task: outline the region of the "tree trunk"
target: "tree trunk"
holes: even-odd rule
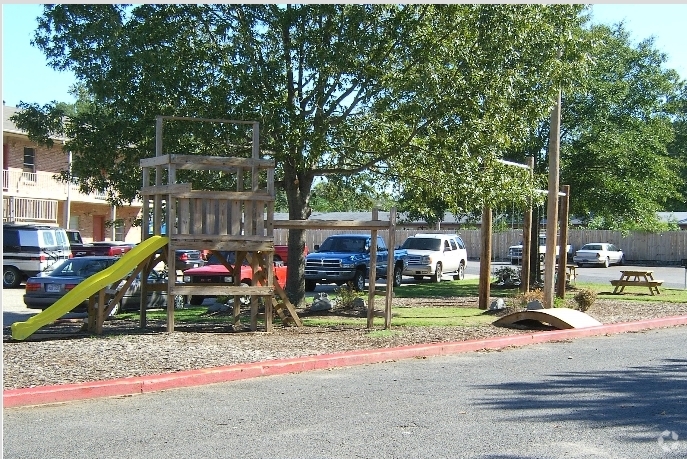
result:
[[[305,246],[305,229],[290,229],[288,237],[288,261],[286,291],[290,301],[297,307],[304,307],[305,301],[305,287],[304,276],[305,258],[303,254]],[[299,173],[293,166],[284,164],[284,184],[289,211],[289,220],[306,220],[311,214],[309,203],[311,189],[314,178],[310,173]]]

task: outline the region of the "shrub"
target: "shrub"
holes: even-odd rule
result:
[[[336,300],[337,306],[341,308],[350,309],[355,307],[355,300],[359,298],[358,294],[349,284],[344,284],[336,289],[337,296]]]
[[[524,307],[530,302],[536,300],[544,304],[544,295],[542,289],[536,289],[523,293],[519,293],[516,297],[516,301]]]
[[[504,266],[494,271],[494,275],[498,278],[497,282],[504,283],[511,283],[520,281],[520,270],[509,266]]]
[[[581,289],[573,298],[577,304],[577,309],[583,312],[587,311],[592,305],[596,299],[597,293],[590,289]]]

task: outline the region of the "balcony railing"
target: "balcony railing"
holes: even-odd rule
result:
[[[56,200],[27,198],[10,196],[3,196],[3,222],[20,222],[24,221],[57,224],[58,203]]]
[[[19,169],[8,169],[3,171],[3,194],[6,196],[13,196],[31,198],[47,198],[60,201],[64,201],[68,198],[75,202],[100,203],[104,203],[107,197],[105,193],[99,192],[88,194],[81,193],[78,186],[74,184],[68,184],[54,179],[55,173],[49,172],[34,172],[36,173],[25,172]]]

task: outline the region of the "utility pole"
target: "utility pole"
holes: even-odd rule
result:
[[[554,305],[554,283],[557,241],[558,201],[559,184],[560,126],[561,91],[559,88],[556,103],[551,113],[549,147],[549,168],[548,191],[546,244],[544,282],[544,308],[552,308]]]

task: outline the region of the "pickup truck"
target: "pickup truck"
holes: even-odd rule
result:
[[[334,283],[338,285],[350,283],[357,292],[365,289],[365,279],[369,278],[370,254],[371,237],[363,234],[331,235],[319,246],[315,245],[315,251],[308,254],[305,260],[305,291],[314,291],[318,283],[323,284]],[[377,278],[386,278],[389,259],[389,251],[383,238],[378,236],[377,241],[377,257],[376,264]],[[407,268],[408,260],[407,250],[395,249],[394,254],[393,286],[401,286],[403,271]]]
[[[284,263],[284,265],[288,265],[288,245],[274,245],[274,261],[276,262],[280,261]],[[304,251],[304,256],[308,256],[309,251],[306,245]]]
[[[522,262],[522,254],[523,246],[522,241],[520,244],[509,247],[508,252],[511,264],[518,264]],[[540,262],[543,262],[546,251],[546,234],[539,234],[539,246],[538,250]],[[572,260],[573,250],[572,245],[567,245],[566,249],[568,254],[567,256],[568,260]],[[559,250],[559,245],[556,248],[556,258],[558,258]]]
[[[211,254],[204,266],[188,269],[183,272],[183,281],[187,283],[211,285],[235,285],[233,277],[229,273],[229,271],[220,258],[215,254]],[[283,288],[285,288],[287,272],[286,267],[282,262],[274,261],[274,273],[277,284]],[[245,261],[241,268],[241,284],[251,285],[253,276],[252,267]],[[231,251],[221,252],[221,254],[230,266],[234,266],[235,260],[235,252]],[[200,305],[207,296],[201,295],[192,295],[189,301],[191,305]]]
[[[88,244],[83,242],[80,232],[76,230],[66,230],[72,253],[74,257],[93,256],[120,256],[132,249],[135,244],[116,241],[101,241]]]

